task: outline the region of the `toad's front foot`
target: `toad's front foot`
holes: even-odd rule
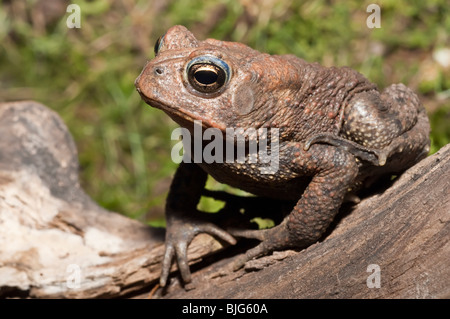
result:
[[[236,244],[236,240],[228,233],[210,222],[201,219],[187,218],[185,214],[172,212],[172,216],[177,216],[180,218],[171,218],[167,220],[167,225],[165,243],[166,243],[165,250],[163,257],[162,268],[160,280],[160,284],[163,288],[166,285],[173,259],[176,257],[176,262],[182,278],[185,283],[191,282],[191,274],[189,268],[187,256],[187,247],[195,236],[200,233],[206,233],[219,238],[232,245]],[[202,214],[197,211],[192,214]]]

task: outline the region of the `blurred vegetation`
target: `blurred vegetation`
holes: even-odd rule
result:
[[[418,92],[428,111],[432,122],[432,153],[450,141],[450,71],[443,64],[450,59],[449,54],[450,7],[447,0],[415,1],[377,1],[381,8],[381,29],[370,29],[366,27],[367,6],[374,1],[287,1],[265,0],[215,1],[123,0],[71,1],[81,7],[81,28],[69,29],[66,25],[68,0],[41,0],[13,1],[2,1],[0,9],[0,101],[32,99],[51,107],[61,115],[75,138],[79,151],[82,186],[102,206],[145,221],[158,220],[162,213],[163,205],[176,164],[170,160],[170,134],[175,125],[166,115],[142,102],[134,87],[134,81],[147,60],[153,58],[153,44],[171,25],[184,24],[200,39],[208,37],[245,43],[258,50],[276,54],[292,53],[309,61],[316,61],[324,65],[349,66],[358,70],[381,87],[397,82],[403,82]]]

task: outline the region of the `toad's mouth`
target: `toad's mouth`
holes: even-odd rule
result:
[[[142,93],[138,87],[137,90],[142,98],[146,103],[152,107],[159,109],[163,111],[179,125],[182,127],[191,128],[195,121],[199,121],[204,129],[211,128],[216,128],[224,132],[226,128],[221,124],[214,121],[210,118],[208,118],[201,114],[196,113],[192,113],[184,109],[171,106],[167,105],[160,101],[150,98]]]

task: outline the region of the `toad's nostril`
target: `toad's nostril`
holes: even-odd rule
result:
[[[161,68],[157,67],[159,68],[155,68],[155,73],[158,75],[162,75],[164,73],[162,68]]]

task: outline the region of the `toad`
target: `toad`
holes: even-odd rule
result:
[[[200,41],[183,26],[173,26],[155,44],[155,58],[147,63],[134,84],[145,103],[163,111],[182,127],[193,133],[200,122],[202,131],[212,128],[225,134],[228,129],[266,129],[269,135],[276,136],[276,170],[263,172],[261,159],[246,147],[242,160],[214,161],[184,160],[179,166],[173,179],[166,202],[166,236],[160,285],[166,285],[171,265],[175,258],[184,283],[191,282],[191,275],[187,260],[187,246],[198,233],[207,233],[231,244],[236,244],[235,236],[260,240],[258,245],[250,249],[236,263],[242,266],[246,261],[280,250],[304,248],[318,241],[330,225],[347,195],[363,186],[366,180],[403,172],[426,156],[429,151],[429,122],[424,108],[415,94],[403,84],[393,84],[381,91],[361,74],[347,67],[325,67],[315,63],[309,63],[292,55],[271,55],[259,52],[243,44],[212,39]],[[212,222],[213,216],[201,212],[196,208],[204,190],[208,174],[218,181],[262,197],[280,201],[290,201],[294,203],[278,225],[268,229],[224,229]],[[245,141],[253,140],[248,135]]]

